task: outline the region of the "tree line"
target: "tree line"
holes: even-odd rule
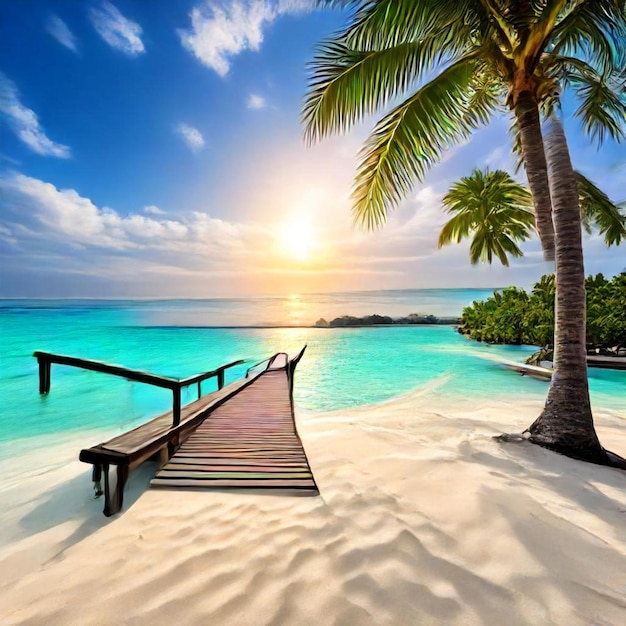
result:
[[[474,302],[463,310],[459,332],[473,339],[487,343],[526,344],[552,349],[554,334],[554,306],[556,290],[555,274],[549,274],[541,277],[529,293],[517,287],[509,287],[496,291],[488,299]],[[590,276],[585,280],[587,317],[586,324],[586,349],[609,353],[617,346],[626,346],[626,270],[609,280],[601,274]]]

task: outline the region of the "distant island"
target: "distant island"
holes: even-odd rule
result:
[[[460,323],[460,318],[456,317],[439,317],[432,315],[426,315],[414,313],[405,317],[393,318],[376,314],[360,317],[356,317],[347,315],[335,318],[329,322],[322,318],[317,321],[314,326],[320,328],[334,328],[355,327],[387,325],[452,325]]]

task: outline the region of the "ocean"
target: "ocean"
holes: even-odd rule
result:
[[[0,300],[0,402],[2,424],[0,442],[20,440],[20,446],[0,445],[0,459],[9,457],[17,450],[36,450],[42,443],[87,431],[99,431],[105,439],[172,407],[170,392],[112,376],[53,364],[51,394],[39,396],[37,363],[32,353],[39,350],[99,360],[169,376],[185,377],[243,358],[247,363],[228,371],[226,382],[243,375],[250,365],[280,350],[294,355],[305,343],[308,347],[296,373],[295,400],[300,411],[317,413],[384,401],[420,386],[431,395],[434,401],[443,396],[485,398],[517,396],[521,399],[543,398],[548,383],[513,373],[496,362],[501,358],[521,361],[535,349],[528,346],[490,346],[467,340],[451,326],[380,327],[344,329],[310,328],[320,318],[377,313],[394,317],[417,313],[456,317],[473,300],[486,298],[493,290],[467,289],[412,290],[299,295],[281,297],[192,300]],[[626,419],[626,372],[589,370],[592,404],[614,410]],[[191,387],[182,400],[195,400],[195,387]],[[202,390],[211,391],[215,383],[207,380]],[[98,443],[89,439],[85,445]]]

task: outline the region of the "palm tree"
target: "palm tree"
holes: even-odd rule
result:
[[[530,237],[535,226],[531,194],[524,186],[517,182],[506,172],[499,170],[492,172],[475,169],[469,177],[464,177],[453,184],[443,200],[446,211],[455,215],[444,226],[439,236],[439,248],[451,243],[457,243],[472,236],[470,260],[473,265],[480,261],[490,263],[496,258],[505,266],[509,265],[508,255],[519,257],[524,255],[516,243],[526,241]],[[607,246],[618,245],[626,238],[626,218],[616,204],[587,178],[575,171],[581,220],[587,232],[592,233],[594,225],[603,237]]]
[[[626,2],[620,0],[330,0],[324,3],[355,7],[350,27],[322,45],[312,65],[312,78],[302,114],[308,140],[316,140],[332,132],[345,131],[355,122],[411,92],[377,123],[363,150],[353,192],[355,218],[369,227],[380,226],[412,187],[442,155],[444,151],[469,137],[476,128],[487,123],[505,104],[513,111],[545,256],[553,259],[555,236],[558,284],[556,328],[575,327],[578,331],[567,336],[576,342],[584,332],[584,297],[581,306],[577,289],[584,284],[579,210],[575,182],[568,190],[553,176],[550,182],[540,121],[540,106],[545,117],[556,117],[561,88],[572,87],[582,103],[577,112],[587,132],[600,143],[606,136],[621,140],[626,106],[618,94],[626,59]],[[566,371],[555,374],[544,412],[530,429],[530,440],[579,458],[610,464],[615,460],[601,448],[593,429],[585,370],[584,381],[577,375],[585,368],[585,354],[578,348],[557,361],[557,370],[572,368],[571,380]],[[572,168],[558,120],[551,135],[552,173]],[[582,398],[577,409],[553,391],[564,380],[573,381],[577,391],[570,398]],[[590,432],[576,440],[565,424],[575,409]],[[552,204],[559,206],[559,217],[551,217]]]
[[[550,186],[556,242],[556,272],[557,282],[555,312],[554,371],[543,411],[527,430],[531,441],[573,457],[610,465],[623,465],[626,470],[626,461],[604,450],[600,443],[594,428],[588,388],[586,353],[585,279],[583,259],[580,212],[578,206],[578,190],[562,127],[557,119],[551,123],[546,140]],[[566,311],[567,315],[559,318],[559,311]],[[568,323],[563,323],[565,316]]]
[[[526,431],[533,442],[576,457],[622,466],[619,457],[603,450],[594,429],[588,391],[586,363],[585,284],[582,259],[581,220],[591,229],[591,220],[595,220],[608,245],[619,243],[626,234],[626,221],[617,207],[590,181],[572,169],[561,125],[555,120],[550,130],[548,146],[549,181],[552,195],[555,232],[561,235],[557,237],[556,257],[557,275],[567,281],[568,289],[557,289],[556,310],[573,309],[568,317],[579,316],[575,323],[555,326],[554,343],[554,375],[543,413]],[[457,213],[442,229],[439,239],[439,246],[473,236],[469,254],[472,264],[482,260],[491,263],[494,255],[508,266],[507,252],[513,256],[523,256],[515,242],[527,239],[535,219],[527,207],[530,203],[530,193],[505,172],[484,173],[476,169],[471,176],[456,182],[442,200],[448,211]],[[511,317],[509,336],[501,331],[501,335],[520,342],[520,328]],[[579,262],[571,263],[574,254],[579,257]],[[580,203],[580,213],[573,210]],[[538,290],[548,285],[539,284]],[[562,419],[565,410],[568,418]]]
[[[473,265],[480,261],[491,263],[495,255],[505,267],[509,265],[508,256],[519,257],[524,255],[516,243],[528,239],[535,222],[532,210],[532,198],[530,192],[522,185],[514,181],[508,173],[501,170],[483,172],[476,168],[469,177],[465,177],[453,184],[443,199],[447,212],[455,215],[444,226],[439,236],[438,247],[453,243],[457,243],[471,235],[470,260]]]
[[[549,179],[553,205],[554,226],[557,237],[556,272],[562,287],[556,291],[556,311],[567,311],[567,323],[556,324],[554,338],[554,365],[555,371],[543,412],[526,431],[530,440],[570,456],[626,467],[626,463],[602,448],[594,428],[588,389],[586,356],[585,289],[580,220],[590,224],[591,219],[595,220],[608,245],[619,243],[626,233],[625,221],[618,208],[591,182],[573,171],[563,131],[558,119],[554,118],[549,129],[548,142]],[[494,252],[503,254],[503,243],[512,251],[510,239],[505,233],[516,233],[519,241],[528,236],[528,224],[525,229],[511,212],[519,209],[514,200],[506,210],[499,210],[498,200],[494,200],[493,222],[497,222],[499,215],[504,220],[511,219],[511,223],[480,224],[487,232],[487,238],[481,238],[483,245],[491,246]],[[490,199],[484,188],[476,185],[481,179],[480,172],[475,171],[470,184],[457,183],[444,199],[444,205],[452,192],[456,208],[465,207],[465,211],[456,215],[464,218],[461,224],[467,224],[472,215],[479,214],[475,221],[482,219]],[[455,231],[462,236],[469,236],[455,224],[450,228],[454,218],[442,229],[442,234]],[[490,254],[483,249],[483,256],[491,263]],[[470,248],[470,258],[474,261]]]

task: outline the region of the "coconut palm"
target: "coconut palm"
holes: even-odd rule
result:
[[[551,386],[544,412],[528,430],[529,436],[535,441],[562,452],[560,444],[554,441],[554,427],[558,423],[558,441],[566,438],[568,454],[583,457],[595,449],[594,458],[602,460],[606,453],[614,463],[617,458],[602,450],[593,425],[587,385],[586,357],[585,290],[580,233],[581,219],[589,230],[594,220],[608,245],[620,242],[626,234],[626,221],[615,204],[584,176],[573,172],[568,162],[561,163],[568,150],[561,129],[557,122],[550,135],[550,184],[553,191],[555,230],[568,236],[557,238],[557,273],[570,278],[568,291],[557,289],[557,302],[560,309],[573,307],[575,315],[582,316],[582,331],[577,323],[555,327],[553,352],[558,383]],[[528,239],[534,222],[533,214],[529,211],[530,193],[505,172],[484,173],[475,169],[472,175],[455,183],[443,199],[446,209],[456,214],[442,229],[439,239],[439,246],[473,236],[469,254],[472,263],[482,260],[491,263],[494,256],[508,266],[507,252],[513,256],[523,256],[515,242]],[[519,324],[514,307],[509,307],[511,315],[493,317],[499,325],[499,336],[510,342],[521,341],[521,330],[528,331]],[[571,249],[579,249],[581,264],[571,264]],[[579,197],[580,215],[573,212],[572,193]],[[570,412],[567,421],[559,418],[568,408]],[[551,286],[538,283],[537,290]],[[503,325],[510,324],[508,331],[503,331]],[[567,247],[560,245],[566,239]]]
[[[439,248],[452,242],[457,243],[471,235],[470,260],[473,265],[480,261],[492,263],[494,257],[498,258],[503,265],[509,266],[508,255],[519,257],[524,255],[516,243],[528,239],[535,221],[532,209],[532,200],[530,192],[522,185],[513,180],[509,174],[501,170],[483,172],[476,168],[469,177],[464,177],[454,184],[444,197],[443,202],[447,212],[455,215],[443,227],[438,240]]]
[[[356,8],[348,29],[322,45],[312,65],[312,78],[302,114],[308,140],[315,140],[333,132],[346,131],[353,123],[393,102],[394,106],[376,125],[362,152],[353,192],[355,218],[369,227],[382,225],[388,214],[447,149],[465,140],[506,105],[513,112],[536,214],[536,223],[546,258],[554,258],[555,240],[559,291],[567,306],[558,298],[556,326],[583,329],[567,337],[576,342],[584,332],[584,296],[581,304],[577,289],[584,284],[578,200],[573,172],[565,178],[569,188],[553,175],[550,181],[539,115],[557,118],[561,88],[572,88],[581,101],[577,114],[589,136],[600,142],[607,136],[621,140],[626,106],[620,95],[626,56],[626,2],[622,0],[382,0],[330,0],[324,4],[339,4]],[[593,436],[585,434],[578,443],[564,424],[570,417],[572,402],[559,403],[559,394],[552,393],[568,375],[559,368],[585,369],[584,337],[581,350],[570,350],[566,358],[558,360],[545,412],[530,428],[532,441],[571,455],[609,464],[613,461],[597,442],[590,413],[586,377],[572,376],[578,391],[569,398],[582,398],[577,411]],[[552,173],[572,167],[558,119],[554,120],[551,137]],[[560,217],[551,218],[552,205],[559,205]],[[559,194],[558,202],[550,195]]]
[[[492,172],[475,169],[469,177],[464,177],[453,184],[443,199],[445,210],[454,215],[443,227],[438,240],[439,248],[451,243],[458,243],[471,237],[470,260],[472,264],[483,262],[491,263],[495,257],[505,266],[509,266],[509,256],[520,257],[524,255],[517,244],[530,238],[535,225],[530,192],[506,172],[499,170]],[[578,172],[575,172],[579,201],[581,220],[588,233],[592,233],[594,225],[603,237],[607,246],[618,245],[626,238],[626,219],[617,205],[587,178]]]

